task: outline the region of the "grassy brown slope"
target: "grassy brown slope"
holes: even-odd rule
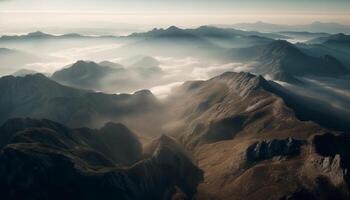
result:
[[[201,169],[205,172],[204,183],[200,185],[198,199],[278,199],[296,194],[300,191],[307,190],[306,194],[301,195],[309,195],[316,193],[324,197],[334,194],[330,192],[326,195],[315,192],[322,186],[327,188],[336,187],[344,183],[344,179],[339,175],[341,182],[333,181],[334,176],[325,173],[320,164],[324,158],[315,153],[311,140],[315,135],[329,131],[310,121],[300,121],[295,115],[294,111],[286,106],[283,99],[269,91],[270,84],[261,77],[257,77],[246,73],[227,73],[206,81],[187,82],[179,88],[174,93],[168,100],[170,107],[169,115],[171,123],[166,125],[165,129],[178,138],[193,151]],[[256,142],[282,140],[280,139],[293,138],[304,142],[297,155],[289,156],[274,156],[251,163],[247,163],[247,149]],[[329,178],[331,183],[330,185],[321,184],[317,181],[322,175]],[[281,153],[276,150],[276,154]]]

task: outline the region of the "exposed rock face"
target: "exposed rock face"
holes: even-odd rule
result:
[[[335,172],[340,171],[343,175],[346,181],[350,184],[350,176],[348,172],[350,168],[350,137],[345,134],[336,135],[329,133],[321,135],[316,135],[313,139],[314,148],[317,153],[327,158],[325,158],[322,164],[323,168],[331,172]]]
[[[299,154],[301,150],[301,145],[305,143],[305,142],[306,141],[296,140],[292,138],[289,138],[285,139],[281,139],[283,140],[275,139],[264,141],[257,142],[248,147],[246,151],[246,159],[248,163],[252,163],[264,160],[270,159],[276,156],[286,157],[295,156]]]
[[[191,159],[182,147],[175,140],[165,136],[161,137],[150,158],[142,160],[130,167],[117,167],[115,159],[108,159],[109,155],[103,150],[108,149],[112,153],[131,157],[141,148],[135,142],[129,141],[137,139],[121,124],[108,124],[99,131],[84,129],[71,130],[51,121],[24,120],[18,124],[41,127],[42,128],[28,128],[16,133],[5,135],[15,135],[5,147],[0,151],[0,189],[3,199],[37,199],[41,200],[54,199],[120,199],[125,200],[158,199],[170,199],[178,190],[190,199],[196,192],[197,185],[203,180],[203,172],[193,164]],[[21,128],[10,128],[11,123],[7,123],[7,130],[18,130]],[[115,130],[123,131],[119,134],[112,132]],[[129,144],[123,147],[121,143]]]

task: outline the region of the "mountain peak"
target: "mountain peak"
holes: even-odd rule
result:
[[[30,37],[45,37],[52,36],[50,34],[46,34],[46,33],[39,31],[35,31],[37,32],[28,33],[27,36]]]
[[[238,72],[240,73],[234,72],[226,72],[212,79],[213,80],[218,80],[228,82],[230,86],[235,86],[235,89],[238,89],[238,91],[242,92],[241,95],[244,96],[250,92],[255,90],[259,88],[263,88],[265,89],[269,87],[269,84],[263,76],[257,76],[247,72]]]
[[[38,80],[49,80],[49,78],[48,78],[44,75],[40,73],[37,73],[33,74],[29,74],[23,77],[27,79]]]
[[[72,65],[82,65],[85,64],[83,65],[88,64],[94,64],[94,62],[93,61],[89,61],[79,60]]]
[[[328,38],[327,42],[328,41],[350,41],[350,35],[347,35],[343,33],[337,33],[339,34],[332,35],[329,37]]]
[[[171,26],[166,29],[168,31],[179,31],[183,30],[175,26]]]
[[[45,76],[45,75],[38,73],[35,74],[29,74],[25,76],[14,76],[12,75],[4,76],[0,78],[0,82],[3,81],[23,81],[27,82],[40,81],[52,81]]]
[[[272,42],[266,46],[265,53],[268,53],[268,55],[280,56],[287,55],[298,55],[302,54],[300,50],[298,49],[292,44],[287,41],[283,40],[277,40]]]
[[[286,48],[293,47],[293,45],[287,41],[285,40],[276,40],[272,42],[271,41],[270,45],[276,47],[281,47]]]
[[[19,76],[23,77],[27,75],[35,74],[39,73],[38,72],[34,70],[28,69],[22,68],[24,69],[21,69],[17,71],[12,74],[14,76]]]

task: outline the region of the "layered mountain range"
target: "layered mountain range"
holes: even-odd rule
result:
[[[1,101],[0,105],[1,115],[0,119],[1,123],[5,122],[8,118],[19,117],[46,118],[52,120],[74,127],[88,126],[91,127],[98,127],[113,119],[126,122],[130,116],[141,119],[147,115],[150,111],[160,110],[162,106],[149,90],[143,90],[130,94],[107,94],[95,92],[87,90],[76,89],[61,85],[41,74],[36,74],[23,77],[6,76],[0,79],[0,87],[2,92],[0,96]]]
[[[350,27],[347,25],[340,24],[338,23],[334,23],[330,22],[330,23],[316,21],[312,23],[303,25],[291,25],[275,24],[258,21],[259,22],[251,23],[241,23],[230,25],[218,25],[216,26],[223,27],[236,28],[246,30],[258,30],[264,32],[288,31],[297,31],[320,32],[324,32],[332,34],[341,33],[345,33],[350,34]]]
[[[71,48],[55,54],[61,56],[69,53],[81,56],[86,51],[96,53],[95,61],[80,60],[75,62],[71,56],[65,57],[71,64],[55,63],[61,67],[50,66],[51,74],[46,76],[28,68],[0,78],[0,185],[1,197],[5,199],[67,199],[178,200],[197,199],[201,200],[262,199],[282,200],[321,199],[350,199],[349,155],[350,137],[350,110],[348,106],[350,95],[348,35],[289,31],[270,33],[204,26],[193,29],[183,29],[173,26],[166,29],[155,29],[147,32],[118,37],[94,37],[72,34],[56,36],[40,32],[19,36],[2,36],[0,42],[20,47],[35,44],[44,52],[57,44],[59,48]],[[20,61],[22,51],[3,48],[3,54],[13,53]],[[281,39],[291,40],[295,37],[307,39],[305,43],[292,43]],[[126,42],[121,45],[115,43],[117,38]],[[21,68],[32,66],[24,63]],[[166,95],[158,97],[163,91]],[[80,42],[83,46],[75,47]]]
[[[349,74],[349,70],[339,61],[335,57],[328,55],[324,55],[321,57],[316,57],[305,53],[289,42],[281,40],[278,40],[266,45],[262,45],[245,48],[233,49],[228,51],[226,55],[227,58],[233,60],[253,62],[251,73],[252,72],[263,75],[268,75],[272,77],[272,79],[280,80],[288,82],[293,82],[294,76],[324,76],[335,77],[340,75]]]
[[[109,95],[70,88],[59,84],[41,75],[30,75],[23,77],[5,77],[0,80],[0,86],[3,92],[2,102],[3,124],[0,129],[1,145],[1,187],[7,198],[24,198],[20,195],[41,199],[67,199],[82,198],[93,199],[97,197],[127,199],[163,199],[192,197],[194,195],[199,199],[270,199],[287,199],[295,196],[310,199],[347,199],[349,179],[346,172],[348,168],[347,146],[349,140],[347,135],[332,131],[317,124],[312,117],[312,111],[301,120],[298,108],[288,105],[288,96],[282,95],[283,88],[276,83],[267,81],[263,77],[245,73],[228,72],[206,81],[190,81],[177,88],[162,104],[163,109],[159,111],[159,104],[150,92],[141,92],[131,95]],[[97,114],[117,123],[126,120],[130,125],[143,123],[143,128],[137,129],[137,136],[122,124],[108,123],[99,129],[77,128],[73,129],[49,120],[21,119],[5,120],[15,117],[24,117],[47,118],[72,126],[90,126]],[[146,135],[147,129],[152,130],[155,135],[168,134],[145,144],[143,152],[138,137]],[[157,127],[150,122],[161,117]],[[67,120],[61,115],[69,113],[71,117]],[[76,112],[85,113],[77,116]],[[123,169],[119,166],[130,166]],[[90,108],[90,112],[82,112]]]

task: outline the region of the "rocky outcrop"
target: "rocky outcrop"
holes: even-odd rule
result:
[[[314,136],[313,141],[314,148],[316,152],[322,156],[326,157],[323,162],[322,165],[324,169],[330,172],[339,172],[336,174],[342,173],[344,178],[349,185],[350,181],[350,176],[348,172],[350,168],[350,137],[346,134],[341,134],[337,135],[330,133],[326,133],[326,134]]]
[[[299,154],[301,150],[301,146],[305,143],[305,141],[297,140],[292,138],[289,138],[285,139],[275,139],[257,142],[249,146],[246,151],[245,158],[248,163],[252,163],[270,159],[277,156],[282,157],[288,157],[295,156]]]

